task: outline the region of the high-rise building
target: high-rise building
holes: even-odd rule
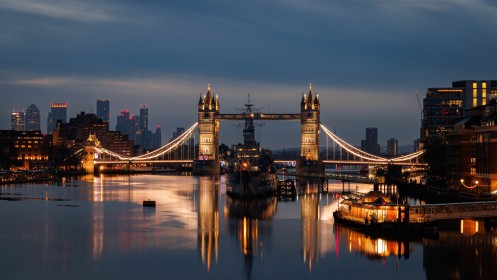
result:
[[[153,133],[152,144],[152,149],[156,149],[160,147],[161,147],[161,142],[162,137],[161,132],[161,127],[158,125],[154,134]]]
[[[141,105],[140,107],[139,126],[139,130],[143,131],[147,131],[148,129],[148,107],[145,105]]]
[[[423,100],[423,116],[421,128],[421,140],[424,145],[429,141],[444,141],[445,136],[454,129],[454,125],[465,117],[467,110],[479,106],[486,105],[492,99],[497,98],[497,80],[464,80],[458,81],[452,83],[452,87],[442,88],[428,88],[426,96]]]
[[[129,136],[131,129],[131,122],[130,115],[128,110],[122,110],[119,116],[117,116],[116,132],[117,130],[123,134],[128,134]]]
[[[398,140],[394,139],[396,138],[392,138],[388,140],[387,141],[387,154],[391,156],[396,156],[398,153]]]
[[[25,123],[24,112],[12,112],[11,115],[11,129],[15,131],[24,131],[25,129]]]
[[[40,130],[40,112],[38,108],[33,104],[32,104],[26,109],[25,116],[25,130],[27,131],[31,131]]]
[[[109,107],[110,109],[110,104],[109,100],[97,100],[97,117],[108,123],[110,118]]]
[[[379,155],[380,153],[380,146],[378,143],[378,131],[376,127],[372,127],[374,128],[366,128],[366,138],[365,140],[361,140],[361,150],[374,155]]]
[[[464,80],[451,83],[453,87],[439,88],[428,88],[426,96],[423,100],[423,114],[421,126],[420,140],[422,148],[427,150],[424,155],[424,160],[430,165],[428,177],[438,180],[429,183],[435,185],[441,185],[446,184],[447,180],[451,177],[451,173],[457,173],[459,169],[455,169],[449,166],[456,166],[462,164],[458,156],[458,152],[451,149],[458,146],[459,139],[464,139],[470,134],[456,132],[456,127],[461,123],[469,124],[468,119],[472,118],[471,114],[481,110],[485,106],[493,99],[497,98],[497,80]],[[467,151],[462,154],[468,155],[471,153]],[[460,135],[448,136],[455,133]],[[470,142],[475,140],[465,139]],[[465,158],[462,160],[471,160]],[[464,150],[468,147],[464,146]]]
[[[61,121],[62,125],[63,124],[67,122],[67,103],[52,103],[51,106],[51,111],[48,116],[47,123],[47,132],[48,134],[52,134],[56,127],[57,123],[57,121]]]
[[[178,137],[185,132],[185,128],[183,127],[177,127],[175,132],[174,130],[172,136],[172,138],[168,141],[170,142],[177,138]]]

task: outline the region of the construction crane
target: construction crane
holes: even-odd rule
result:
[[[419,91],[414,91],[414,93],[416,96],[416,97],[420,110],[421,117],[422,117],[423,111],[423,109],[419,99],[418,92]]]

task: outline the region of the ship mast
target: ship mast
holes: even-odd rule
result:
[[[253,120],[254,118],[254,112],[252,108],[253,105],[250,100],[250,92],[248,95],[248,101],[245,105],[244,103],[245,109],[244,115],[245,117],[245,126],[243,131],[244,143],[245,146],[257,146],[260,144],[259,143],[255,141],[255,132]]]

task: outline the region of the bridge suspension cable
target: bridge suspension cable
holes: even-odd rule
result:
[[[379,162],[401,162],[408,161],[417,157],[418,157],[424,153],[424,150],[419,151],[409,154],[401,156],[394,158],[385,158],[373,155],[363,151],[351,145],[339,137],[328,129],[322,124],[319,125],[327,135],[337,144],[348,152],[360,158],[368,161]]]
[[[94,148],[99,153],[106,154],[124,161],[133,161],[148,160],[159,157],[177,148],[181,145],[193,135],[198,127],[198,121],[191,126],[191,127],[178,137],[174,139],[174,140],[159,148],[146,154],[134,157],[130,157],[124,156],[104,148]]]

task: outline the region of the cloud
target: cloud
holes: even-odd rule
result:
[[[65,0],[17,0],[13,1],[9,0],[0,0],[0,8],[12,10],[24,13],[32,14],[55,18],[87,22],[97,22],[112,21],[116,19],[116,16],[111,11],[116,8],[108,4],[102,4],[101,2]]]

